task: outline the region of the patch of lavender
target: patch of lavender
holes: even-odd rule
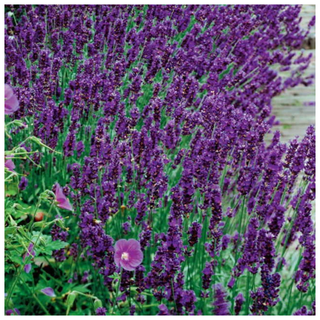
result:
[[[106,290],[114,294],[113,275],[118,272],[114,257],[114,242],[124,237],[135,237],[140,243],[145,259],[135,271],[138,303],[144,304],[143,293],[147,291],[158,304],[158,314],[192,314],[212,309],[214,314],[245,313],[264,314],[278,304],[283,264],[276,266],[276,258],[281,257],[298,240],[303,252],[294,280],[299,291],[306,293],[315,275],[315,246],[312,204],[315,197],[315,129],[310,127],[301,142],[294,138],[288,147],[280,142],[280,133],[276,132],[269,146],[264,141],[264,136],[271,131],[274,120],[272,116],[272,98],[301,83],[308,84],[314,79],[302,75],[312,57],[295,55],[308,33],[299,28],[299,6],[211,6],[207,5],[123,6],[25,6],[13,9],[16,20],[6,14],[5,48],[6,52],[6,82],[14,88],[21,106],[11,117],[18,119],[33,118],[33,134],[50,147],[63,152],[55,167],[65,171],[68,163],[69,173],[63,177],[68,184],[75,214],[80,246],[98,273],[102,275]],[[130,302],[130,287],[133,282],[133,271],[124,271],[121,278],[119,299]],[[227,283],[216,283],[232,246],[234,261],[228,260]],[[239,287],[245,273],[260,280],[250,290]],[[68,234],[55,224],[51,231],[53,240],[67,240]],[[56,261],[65,261],[65,249],[54,251]],[[292,72],[288,78],[281,78],[276,69]],[[139,313],[139,304],[133,304],[128,313]],[[229,303],[236,295],[235,308],[231,310]],[[98,314],[105,314],[105,308],[99,308]],[[196,287],[191,279],[199,279]],[[301,189],[296,188],[300,178]],[[72,244],[72,257],[76,245]]]

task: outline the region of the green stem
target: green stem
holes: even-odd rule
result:
[[[34,293],[32,293],[28,286],[23,279],[24,278],[19,279],[23,281],[22,282],[27,290],[28,290],[33,297],[40,306],[46,315],[50,315],[50,314],[45,307]]]
[[[14,279],[14,281],[10,288],[6,298],[5,301],[6,308],[10,309],[9,303],[14,289],[20,277],[21,273],[23,269],[23,267],[20,267],[19,271],[18,272],[18,273]]]
[[[28,263],[32,256],[30,254],[25,260],[23,265],[20,266],[20,270],[19,270],[11,287],[5,301],[5,305],[7,305],[8,306],[14,289],[17,283],[20,278],[22,271],[23,269],[24,271],[24,266]],[[36,247],[40,238],[41,235],[44,228],[44,224],[41,229],[37,238],[34,244],[34,247]],[[48,215],[49,215],[52,209],[54,202],[52,202]]]
[[[251,272],[247,271],[247,275],[246,288],[246,313],[244,314],[249,315],[249,291],[250,277],[250,273]]]
[[[39,199],[34,212],[31,217],[31,219],[28,226],[28,231],[32,230],[31,229],[32,224],[33,226],[34,219],[38,209],[39,209],[41,202],[41,198],[39,198]]]
[[[117,299],[119,292],[119,290],[121,282],[123,272],[123,268],[121,266],[120,277],[118,281],[116,292],[114,304],[113,308],[115,308],[115,306],[118,306],[119,312],[120,310],[120,309],[117,303]]]

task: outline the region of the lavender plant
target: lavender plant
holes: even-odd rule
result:
[[[293,139],[288,146],[281,143],[279,131],[274,133],[272,141],[267,143],[265,137],[272,129],[276,120],[272,113],[272,98],[299,84],[310,85],[314,77],[303,75],[312,58],[299,50],[315,20],[311,19],[307,31],[300,28],[300,6],[281,5],[25,5],[7,5],[5,9],[5,53],[6,167],[5,229],[6,233],[6,314],[97,315],[272,315],[315,314],[315,225],[313,211],[315,196],[315,128],[311,125],[302,139]],[[282,71],[289,72],[287,77],[279,76]]]

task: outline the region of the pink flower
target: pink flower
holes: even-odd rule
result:
[[[62,187],[57,183],[55,193],[57,203],[58,202],[57,206],[60,208],[68,210],[73,211],[73,208],[68,199],[64,194],[63,191]]]
[[[119,239],[115,244],[115,257],[114,255],[115,262],[118,267],[120,266],[124,268],[126,270],[131,271],[135,269],[136,267],[140,265],[143,259],[143,253],[141,250],[140,244],[137,240],[131,239],[127,240],[123,239]]]
[[[36,253],[35,252],[33,249],[34,248],[34,244],[32,243],[30,243],[28,247],[28,252],[26,252],[23,256],[23,261],[25,261],[26,257],[30,256],[30,255],[34,257]],[[30,272],[32,267],[31,263],[25,265],[24,270],[27,274],[28,273]]]
[[[56,297],[54,290],[50,287],[47,287],[43,289],[42,288],[41,292],[46,295],[50,297]]]
[[[19,106],[19,102],[10,85],[6,84],[5,85],[5,114],[9,115],[14,113],[14,112],[18,110]]]
[[[10,159],[8,160],[6,160],[5,163],[5,167],[10,171],[14,171],[15,167],[15,166],[12,160]]]

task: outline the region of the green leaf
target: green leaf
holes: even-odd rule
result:
[[[49,255],[51,255],[53,250],[58,250],[63,248],[67,246],[68,244],[67,242],[59,241],[61,240],[57,240],[46,244],[45,248],[44,248],[43,252]]]
[[[23,207],[20,203],[14,203],[13,207],[17,210],[23,211],[27,211],[31,209],[29,208],[33,208],[31,206],[27,207]]]
[[[18,184],[17,182],[13,182],[9,183],[6,183],[5,186],[5,192],[7,196],[12,196],[16,195],[19,191]]]
[[[41,228],[46,224],[45,221],[37,221],[39,222],[35,222],[32,226],[34,228]]]
[[[35,288],[36,291],[39,291],[44,288],[49,287],[53,288],[55,287],[55,283],[50,278],[43,274],[42,273],[41,278],[38,282]],[[41,294],[40,296],[42,296]]]
[[[96,299],[94,302],[94,310],[98,309],[96,308],[101,308],[102,306],[102,301],[100,299]]]
[[[88,283],[84,285],[80,285],[73,287],[73,290],[76,291],[83,293],[91,292],[90,291],[87,287],[91,285],[91,283]]]
[[[66,304],[67,304],[67,312],[66,314],[68,315],[71,308],[72,307],[75,300],[77,296],[77,293],[73,292],[71,292],[68,296]]]
[[[23,263],[23,258],[20,256],[14,255],[13,254],[10,258],[12,262],[13,262],[17,264],[22,265]]]
[[[11,234],[16,232],[16,227],[9,227],[5,228],[5,235]]]

